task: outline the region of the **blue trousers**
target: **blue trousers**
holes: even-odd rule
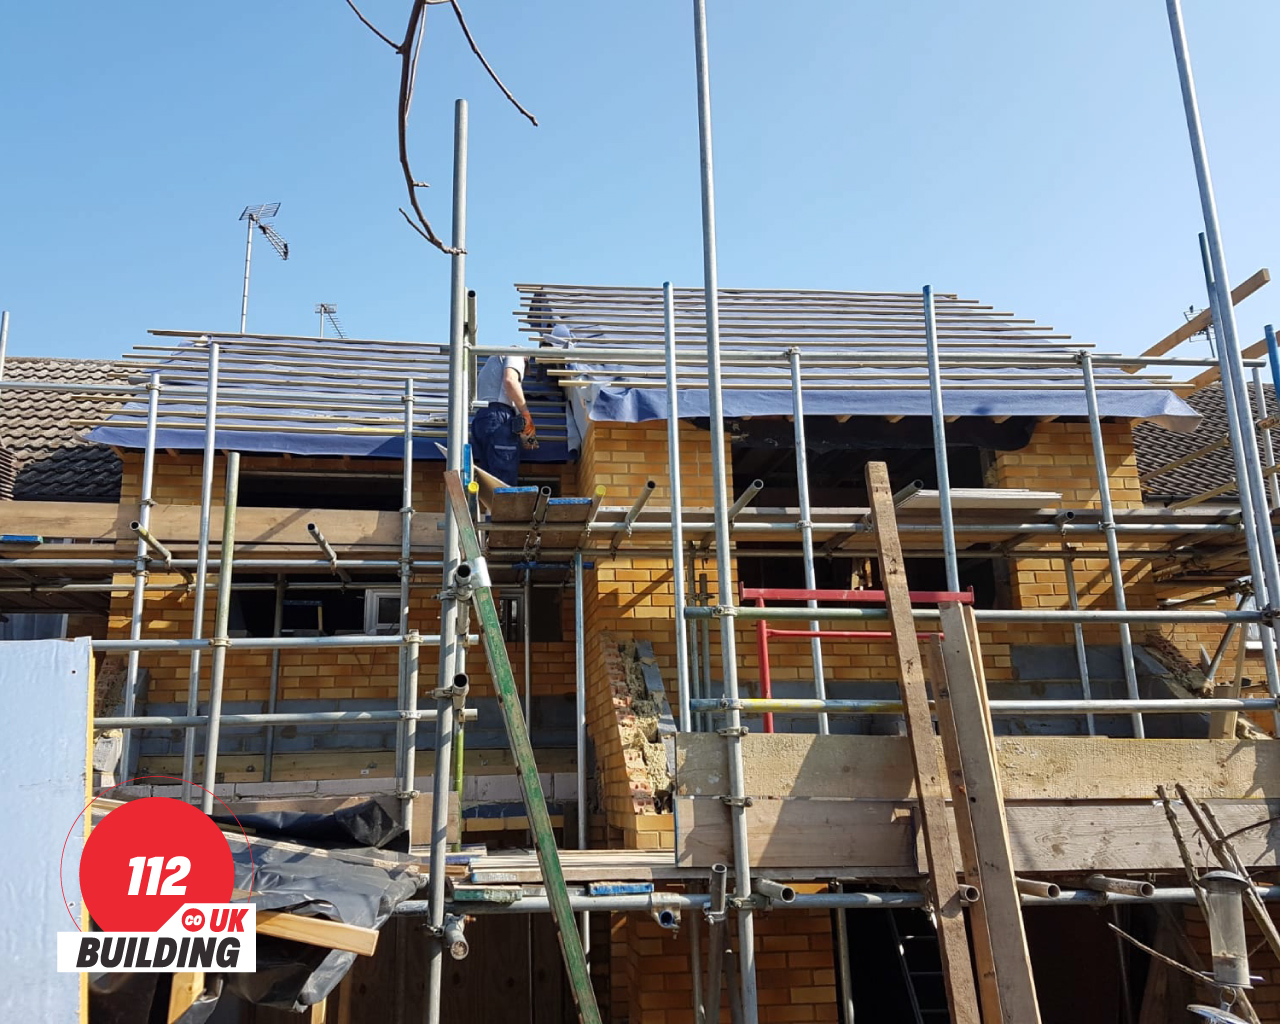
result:
[[[493,404],[477,412],[472,423],[472,455],[475,465],[500,479],[505,483],[513,486],[517,484],[521,449],[518,430],[522,425],[522,419],[512,407],[502,404]]]

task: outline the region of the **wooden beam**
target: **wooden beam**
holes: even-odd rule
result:
[[[1201,312],[1142,353],[1142,357],[1159,357],[1169,352],[1183,342],[1206,329],[1211,322],[1211,312],[1207,309]],[[1269,282],[1270,274],[1268,269],[1263,268],[1233,289],[1231,295],[1233,305],[1237,305]],[[1137,372],[1146,365],[1139,363],[1125,367],[1130,372]]]
[[[309,1016],[309,1024],[325,1024],[328,1018],[327,1009],[327,998],[311,1005]]]
[[[1040,1019],[1000,784],[989,735],[990,725],[975,664],[981,653],[971,646],[963,606],[956,602],[939,604],[943,634],[941,649],[960,759],[962,763],[967,803],[972,820],[982,895],[989,928],[1004,1019],[1022,1024],[1038,1024]]]
[[[825,865],[867,865],[887,875],[916,874],[915,853],[911,833],[912,810],[889,801],[793,800],[758,799],[743,813],[753,867],[780,870],[803,865],[812,866],[815,856]],[[721,861],[731,848],[731,833],[727,807],[719,800],[676,797],[677,865],[683,867],[706,867]]]
[[[173,975],[167,1016],[168,1024],[175,1024],[204,992],[204,972],[195,972],[178,972]]]
[[[379,936],[378,930],[314,917],[307,917],[282,911],[259,910],[257,914],[257,931],[262,934],[304,943],[315,946],[355,953],[359,955],[370,956],[375,952]]]
[[[928,865],[913,806],[888,802],[873,813],[878,801],[848,800],[758,800],[748,824],[753,866],[767,867],[779,881],[852,875],[885,879],[918,878]],[[1010,803],[1005,810],[1017,874],[1064,874],[1184,870],[1161,806],[1150,798],[1143,801],[1080,803]],[[665,873],[654,867],[601,866],[597,859],[574,861],[572,876],[581,882],[605,877],[647,880],[674,879],[695,868],[705,869],[732,856],[729,830],[712,797],[677,797],[676,863]],[[1258,869],[1280,867],[1280,821],[1280,800],[1210,801],[1227,832],[1247,829],[1234,840],[1241,858]],[[810,843],[792,841],[778,822],[814,829]],[[496,872],[504,880],[515,875],[519,881],[537,881],[536,866],[524,870]],[[954,860],[963,861],[958,837],[952,834]],[[873,824],[879,834],[873,837],[853,834]],[[473,877],[493,881],[492,873],[473,868]],[[879,863],[887,856],[898,859]]]
[[[400,517],[399,512],[284,508],[241,508],[237,515],[237,535],[243,535],[247,544],[289,545],[313,550],[316,546],[305,525],[316,522],[334,547],[355,546],[400,547]],[[137,505],[127,504],[27,501],[5,502],[4,533],[29,534],[98,542],[125,541],[132,545],[137,539],[129,525],[137,516]],[[153,507],[151,530],[156,537],[173,548],[197,543],[199,534],[200,506],[160,504]],[[416,518],[412,535],[415,545],[440,546],[442,537],[435,516],[423,515]],[[215,521],[221,521],[222,506],[216,506],[210,511]]]
[[[906,416],[898,414],[886,416],[885,419],[891,424],[899,422]]]
[[[946,774],[949,781],[963,876],[967,882],[981,892],[982,882],[978,851],[951,704],[947,688],[941,635],[933,633],[929,638],[928,668],[930,681],[935,700],[940,737],[945,756]],[[995,960],[984,898],[969,906],[969,919],[979,997],[984,1021],[1002,1022],[1001,1007]]]
[[[1192,391],[1200,389],[1219,380],[1221,375],[1219,368],[1215,366],[1204,371],[1191,379],[1188,383]],[[1267,353],[1267,343],[1265,337],[1242,351],[1242,358],[1247,359],[1259,358]]]
[[[1031,801],[1039,804],[1149,800],[1157,785],[1184,778],[1190,792],[1202,799],[1250,799],[1262,795],[1262,780],[1280,778],[1280,744],[1272,740],[1221,740],[1137,739],[1077,736],[996,736],[995,740],[1005,802]],[[824,736],[777,733],[744,736],[745,790],[762,801],[790,798],[883,800],[910,804],[916,797],[908,739],[897,736],[853,735]],[[676,795],[716,798],[728,795],[725,745],[718,735],[681,733],[676,736]],[[942,749],[938,744],[939,771],[943,771]],[[1195,713],[1195,704],[1189,701],[1188,712]]]
[[[885,462],[868,462],[865,470],[886,603],[897,653],[899,683],[919,798],[921,824],[929,870],[928,889],[934,906],[944,978],[953,1024],[979,1024],[980,1017],[969,951],[969,944],[952,846],[942,780],[939,776],[933,727],[894,510],[893,495]]]

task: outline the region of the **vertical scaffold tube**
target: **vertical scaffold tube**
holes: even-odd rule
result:
[[[922,291],[931,409],[932,428],[938,484],[941,526],[948,591],[958,592],[960,588],[948,465],[939,354],[936,333],[934,300],[931,286],[925,285]]]
[[[748,842],[745,818],[745,775],[742,746],[743,727],[736,703],[739,697],[737,667],[730,527],[728,516],[726,446],[721,378],[711,111],[705,0],[694,0],[695,38],[699,134],[708,374],[708,405],[712,461],[717,577],[720,607],[730,613],[720,616],[722,673],[726,698],[731,702],[724,730],[728,751],[730,819],[733,839],[735,893],[739,900],[749,900],[752,893]],[[750,903],[741,905],[737,915],[741,966],[740,975],[744,1024],[758,1024],[753,911]]]
[[[789,351],[793,405],[794,435],[798,498],[805,588],[811,590],[817,589],[814,558],[813,535],[806,436],[804,418],[803,385],[800,348],[793,346]],[[820,637],[810,637],[815,696],[819,700],[826,700],[825,672]],[[818,716],[818,730],[821,735],[829,734],[829,717],[824,713]],[[809,631],[817,631],[821,625],[815,620],[809,623]],[[818,602],[812,599],[807,602],[808,607],[817,608]]]
[[[1276,462],[1271,427],[1260,427],[1265,465],[1269,479],[1269,490],[1270,506],[1273,510],[1280,506],[1280,476],[1273,472]],[[1268,405],[1260,367],[1252,368],[1252,380],[1257,419],[1264,422],[1269,419]]]
[[[1081,684],[1082,699],[1088,701],[1092,699],[1090,675],[1088,665],[1087,652],[1082,623],[1074,622],[1073,627],[1076,655]],[[1078,590],[1074,566],[1074,560],[1071,556],[1069,546],[1064,544],[1064,555],[1063,560],[1070,610],[1079,611]],[[1096,735],[1095,720],[1093,714],[1086,714],[1087,731],[1090,736]]]
[[[271,653],[271,661],[267,713],[275,713],[278,707],[281,651],[275,648]],[[286,577],[282,574],[276,578],[272,637],[282,636],[284,603],[287,586]],[[272,777],[275,741],[275,726],[269,725],[265,729],[263,779],[268,782],[272,781]]]
[[[451,255],[451,282],[447,470],[461,470],[468,422],[465,363],[466,292],[465,281],[466,192],[468,121],[467,101],[460,99],[455,103],[452,246],[459,251]],[[445,874],[447,853],[448,779],[453,741],[453,718],[451,701],[439,700],[437,722],[429,876],[429,923],[435,936],[429,941],[426,1024],[440,1024],[444,946],[442,936],[445,911]],[[459,533],[452,505],[446,501],[444,523],[441,616],[441,639],[437,696],[452,686],[459,660],[458,612],[460,603],[453,593],[455,573],[459,563]]]
[[[162,387],[159,374],[151,373],[148,379],[148,406],[138,522],[144,531],[149,529],[152,508],[155,503],[152,496],[154,473],[159,396]],[[140,534],[136,548],[130,629],[130,640],[140,640],[145,609],[145,590],[148,577],[149,551],[146,543]],[[132,717],[135,712],[140,653],[134,649],[128,652],[123,717]],[[123,782],[129,776],[132,751],[132,730],[123,730],[120,769]]]
[[[579,549],[573,556],[575,647],[576,658],[575,675],[575,723],[577,802],[577,846],[583,851],[588,848],[587,737],[586,708],[586,670],[583,554]],[[580,929],[585,957],[590,955],[589,914],[585,911],[580,914]]]
[[[410,378],[405,380],[403,399],[403,432],[401,524],[401,550],[399,562],[399,603],[398,632],[403,639],[411,632],[412,536],[414,514],[413,481],[415,404],[415,381]],[[412,832],[414,773],[416,749],[410,750],[410,744],[416,745],[416,720],[405,719],[397,730],[399,753],[397,764],[401,804],[401,823],[407,834]],[[418,651],[416,643],[411,645],[406,643],[398,650],[398,710],[416,712],[418,700]]]
[[[678,408],[678,361],[676,355],[675,321],[673,289],[670,282],[664,282],[663,287],[664,332],[666,372],[668,449],[672,542],[672,564],[679,717],[679,730],[693,731],[690,707],[690,678],[687,624],[684,615],[687,599],[685,587],[681,471]]]
[[[532,593],[531,570],[525,569],[522,589],[521,628],[523,656],[524,717],[527,727],[532,728],[532,671],[531,626],[530,618],[532,601]]]
[[[193,597],[192,639],[203,639],[210,536],[210,525],[216,449],[217,403],[220,350],[219,343],[206,340],[208,348],[205,427],[196,575]],[[198,715],[202,650],[197,647],[191,651],[187,701],[187,716]],[[195,728],[188,728],[184,734],[183,759],[184,799],[191,800],[190,780],[194,777]]]
[[[1106,544],[1115,608],[1120,611],[1127,611],[1123,572],[1116,533],[1105,447],[1097,398],[1096,384],[1090,351],[1083,350],[1080,354],[1096,472],[1102,521],[1101,525]],[[1134,700],[1140,699],[1129,622],[1123,622],[1118,625],[1127,696]],[[1145,738],[1142,716],[1134,713],[1131,718],[1135,738]]]
[[[702,685],[701,672],[701,661],[702,655],[699,642],[699,632],[704,624],[693,620],[685,621],[689,671],[689,682],[692,695],[695,699],[708,696]],[[686,604],[699,604],[695,559],[692,544],[687,553],[682,551],[681,570],[686,580]],[[702,731],[705,714],[694,713],[691,718],[690,731]]]
[[[1224,392],[1231,388],[1237,400],[1237,420],[1241,433],[1244,461],[1236,465],[1243,507],[1247,479],[1258,532],[1256,538],[1265,575],[1266,605],[1271,606],[1280,596],[1280,563],[1270,529],[1270,519],[1266,509],[1265,488],[1257,447],[1256,431],[1250,415],[1244,383],[1244,370],[1224,250],[1183,20],[1180,0],[1166,0],[1166,4],[1205,229],[1206,240],[1218,308],[1219,352]],[[1269,685],[1279,685],[1269,673]],[[1255,579],[1255,593],[1260,589]],[[1264,644],[1264,651],[1272,645]]]
[[[224,518],[219,556],[219,562],[210,681],[210,688],[204,769],[203,791],[201,795],[202,809],[207,815],[213,813],[226,663],[229,646],[229,618],[234,559],[240,459],[240,452],[228,452],[224,504]]]
[[[1229,383],[1232,368],[1219,344],[1219,355],[1224,405],[1241,509],[1241,527],[1244,531],[1256,608],[1261,609],[1272,606],[1274,591],[1270,591],[1262,552],[1269,546],[1274,549],[1269,513],[1255,514],[1258,504],[1248,476],[1243,470],[1248,457],[1243,425],[1246,420],[1252,423],[1247,394],[1242,404],[1238,393]],[[1221,309],[1206,234],[1199,235],[1201,255],[1212,319],[1215,325],[1221,324]],[[1280,672],[1277,663],[1273,629],[1262,635],[1263,656],[1269,691],[1273,696],[1280,693]],[[1280,730],[1280,710],[1274,716],[1276,727]],[[1265,511],[1265,499],[1261,503]]]

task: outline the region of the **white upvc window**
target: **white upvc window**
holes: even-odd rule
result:
[[[369,635],[395,635],[399,629],[400,607],[400,589],[370,589],[365,592],[364,619],[364,632]]]

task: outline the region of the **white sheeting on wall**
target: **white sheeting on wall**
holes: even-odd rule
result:
[[[6,851],[5,868],[0,873],[0,1020],[71,1024],[79,1019],[80,975],[56,972],[56,932],[75,928],[63,898],[63,889],[78,922],[81,911],[78,877],[84,823],[76,821],[86,803],[87,742],[92,651],[88,637],[74,640],[0,641],[0,776],[3,780]],[[59,858],[70,828],[72,832],[59,879]]]

